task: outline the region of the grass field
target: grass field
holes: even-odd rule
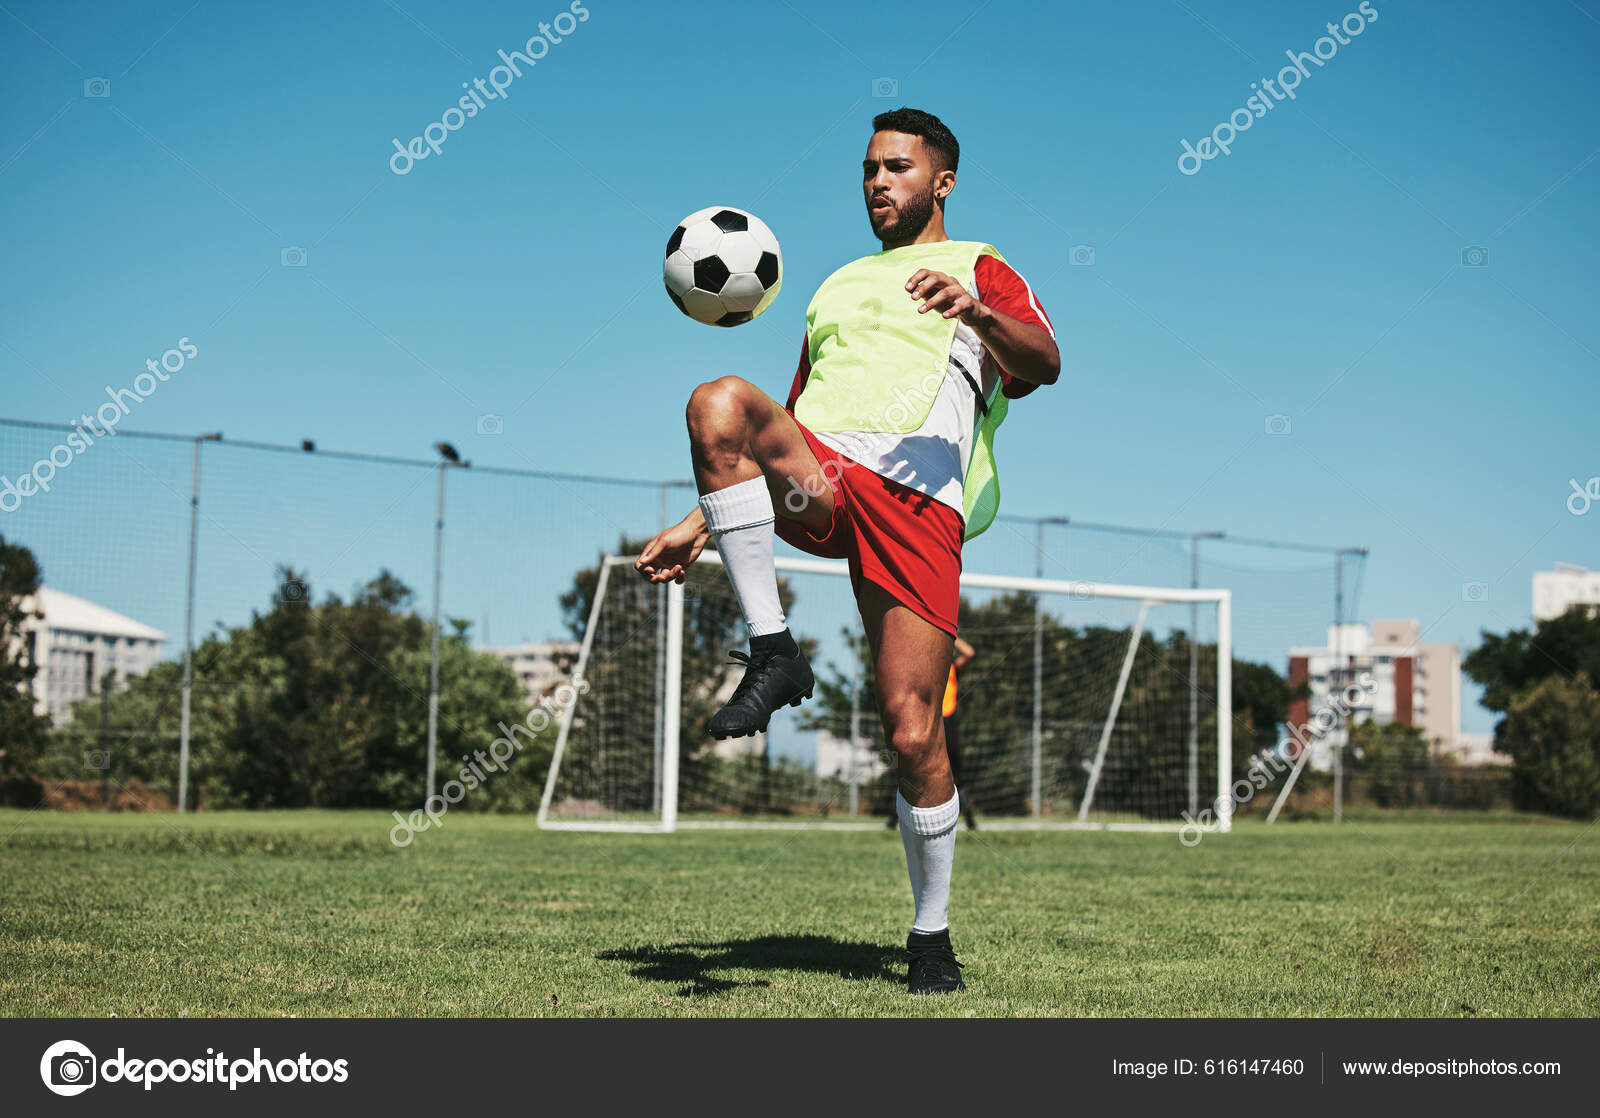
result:
[[[1515,816],[1379,819],[1241,827],[1185,850],[1171,833],[963,833],[958,841],[953,930],[970,991],[954,998],[910,1000],[904,992],[901,951],[911,906],[898,836],[884,832],[706,832],[645,836],[540,833],[526,817],[454,816],[401,851],[388,844],[390,817],[376,813],[223,813],[188,817],[0,811],[0,1015],[402,1015],[1217,1015],[1588,1016],[1600,1013],[1600,827]]]

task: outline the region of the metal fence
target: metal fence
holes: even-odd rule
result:
[[[485,434],[451,460],[348,453],[310,446],[131,431],[90,439],[71,425],[0,420],[0,536],[33,550],[46,584],[161,630],[173,661],[209,634],[243,625],[278,599],[349,595],[385,570],[412,589],[417,613],[462,621],[479,648],[571,638],[561,601],[578,571],[648,535],[693,506],[692,483],[511,469],[490,465],[497,437]],[[1353,549],[1288,549],[1207,532],[1154,531],[1047,517],[1006,516],[965,549],[967,571],[1175,587],[1199,585],[1234,589],[1234,655],[1283,668],[1289,645],[1320,642],[1329,622],[1358,615],[1360,558]],[[1335,595],[1336,571],[1343,569],[1342,600]],[[283,584],[282,568],[296,571],[292,586]]]

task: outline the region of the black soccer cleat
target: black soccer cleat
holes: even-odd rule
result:
[[[919,933],[914,931],[908,936],[907,951],[909,959],[908,988],[911,994],[946,994],[966,990],[960,974],[962,966],[956,959],[947,929],[936,933]]]
[[[796,706],[813,695],[815,680],[810,665],[786,629],[782,633],[752,638],[750,654],[730,650],[730,658],[747,665],[745,673],[728,702],[706,722],[706,732],[716,739],[740,737],[767,730],[773,712],[785,705]]]

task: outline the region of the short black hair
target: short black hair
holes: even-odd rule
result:
[[[944,168],[956,172],[959,159],[959,143],[951,131],[938,117],[924,111],[907,107],[903,107],[876,115],[873,120],[873,131],[892,131],[920,137],[929,150],[943,160]]]

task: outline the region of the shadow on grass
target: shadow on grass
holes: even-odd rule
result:
[[[730,980],[711,976],[710,971],[737,970],[809,972],[834,975],[853,980],[876,978],[903,981],[904,951],[884,945],[845,941],[818,935],[775,935],[713,943],[689,943],[602,952],[597,959],[631,964],[631,975],[642,980],[677,984],[679,996],[723,993],[738,989],[770,986],[766,979]]]

